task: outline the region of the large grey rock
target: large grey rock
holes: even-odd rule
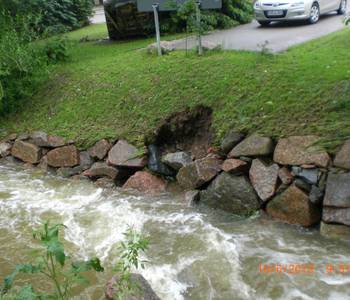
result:
[[[65,145],[65,140],[61,137],[49,135],[42,131],[35,131],[37,132],[33,132],[30,136],[30,142],[40,147],[45,147],[52,148],[61,147]]]
[[[88,151],[81,151],[79,157],[80,155],[80,166],[82,169],[84,171],[90,168],[94,162],[90,155]]]
[[[244,135],[242,133],[238,132],[235,130],[230,130],[225,136],[221,144],[221,150],[226,154],[232,150],[236,145],[244,139]]]
[[[118,174],[118,170],[114,167],[108,165],[104,162],[95,162],[90,169],[86,170],[83,174],[84,176],[96,178],[103,177],[108,177],[114,180],[115,179],[117,178]]]
[[[294,185],[291,185],[288,189],[281,194],[272,199],[267,205],[266,210],[268,214],[275,218],[287,223],[293,224],[297,224],[302,225],[306,227],[313,225],[319,222],[321,218],[321,208],[309,201],[308,195],[303,191]]]
[[[11,150],[12,157],[13,156],[21,160],[28,163],[34,164],[39,163],[39,162],[41,158],[41,149],[35,145],[30,143],[18,140],[17,139]]]
[[[350,169],[350,140],[347,140],[343,145],[339,151],[336,155],[334,161],[334,166],[346,169]]]
[[[188,165],[193,162],[192,161],[191,155],[186,152],[180,151],[182,152],[169,153],[163,156],[161,161],[175,170],[178,170],[183,167]]]
[[[171,168],[167,165],[162,162],[162,159],[160,149],[155,145],[153,144],[148,146],[149,153],[148,154],[148,166],[149,170],[155,173],[166,176],[175,176],[176,172]]]
[[[11,152],[12,145],[10,143],[6,142],[1,142],[0,145],[0,157],[4,157],[8,156]]]
[[[337,223],[341,224],[348,225],[350,226],[350,208],[340,208],[328,207],[324,207],[323,210],[322,220],[327,223]]]
[[[123,295],[123,300],[160,300],[160,299],[153,290],[150,285],[142,275],[138,274],[131,274],[130,278],[131,286],[134,287],[131,291],[126,291]],[[115,295],[118,295],[118,286],[119,278],[117,275],[112,277],[112,279],[107,283],[105,291],[105,295],[107,300],[116,300],[121,299]]]
[[[139,171],[134,174],[134,175],[130,177],[124,185],[123,188],[126,189],[133,189],[138,191],[142,193],[155,194],[161,193],[166,191],[166,183],[163,179],[156,176],[145,171]]]
[[[167,54],[175,50],[175,47],[173,42],[169,41],[161,41],[160,46],[161,46],[161,50],[162,54]],[[158,47],[157,43],[153,43],[148,46],[147,47],[147,52],[151,54],[157,54],[158,52]]]
[[[293,175],[301,178],[310,184],[317,184],[321,174],[320,170],[316,168],[313,168],[307,169],[295,166],[293,166],[292,169]]]
[[[202,191],[200,195],[200,201],[205,204],[211,207],[224,210],[239,215],[248,215],[256,211],[260,208],[260,203],[256,194],[255,193],[253,188],[245,176],[237,176],[224,172],[216,177],[206,190]]]
[[[103,139],[95,143],[95,145],[91,147],[88,151],[91,157],[101,160],[105,158],[112,145],[105,139]]]
[[[80,162],[80,158],[79,153],[77,149],[74,145],[69,145],[71,146],[66,146],[58,148],[56,148],[48,152],[47,155],[48,164],[53,167],[73,167],[79,164]]]
[[[31,134],[30,135],[30,142],[40,147],[46,146],[48,137],[46,133],[42,131],[36,131]]]
[[[264,162],[259,159],[254,159],[251,166],[249,173],[250,180],[255,190],[262,201],[266,201],[273,197],[276,192],[278,180],[278,175],[279,167],[276,163],[269,166],[267,166]]]
[[[146,164],[146,159],[142,153],[134,146],[130,144],[124,140],[119,140],[111,149],[108,154],[108,163],[112,165],[120,167],[137,168],[143,168]]]
[[[253,134],[245,139],[236,146],[229,152],[228,157],[230,158],[244,156],[250,156],[254,157],[259,156],[264,156],[268,155],[272,153],[274,147],[272,139],[268,137],[264,137],[256,134]]]
[[[328,153],[315,144],[320,141],[320,138],[315,136],[294,136],[287,138],[283,138],[279,140],[274,153],[274,161],[280,164],[285,165],[293,165],[314,164],[321,167],[327,167],[330,163],[330,158]]]
[[[189,190],[198,188],[211,180],[221,171],[221,167],[222,161],[214,156],[209,156],[202,159],[199,159],[192,163],[180,169],[177,175],[177,180],[181,186]]]
[[[222,49],[222,45],[212,42],[205,40],[203,40],[202,43],[202,47],[204,51],[220,50]]]
[[[350,207],[350,173],[343,174],[329,174],[327,179],[326,192],[324,202],[324,206],[341,207],[347,208]]]

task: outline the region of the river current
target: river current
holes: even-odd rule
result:
[[[37,170],[13,165],[0,165],[0,280],[11,271],[16,264],[31,261],[31,250],[37,247],[30,234],[45,220],[65,224],[64,238],[68,253],[78,259],[83,259],[94,256],[100,257],[107,271],[92,279],[91,285],[77,292],[76,299],[104,300],[103,293],[104,285],[112,273],[112,268],[115,263],[118,243],[123,239],[123,234],[129,225],[144,233],[150,238],[150,247],[144,258],[148,261],[146,269],[139,271],[149,282],[160,298],[165,300],[244,299],[350,299],[350,272],[338,272],[338,266],[342,264],[350,264],[350,246],[344,242],[321,237],[317,229],[306,229],[274,221],[263,215],[257,215],[248,219],[243,219],[232,215],[202,207],[189,207],[180,196],[169,194],[156,197],[147,197],[118,190],[111,191],[98,188],[89,182],[73,181],[42,174]],[[314,272],[310,273],[273,272],[265,273],[260,270],[261,264],[266,265],[280,264],[286,266],[305,264],[314,265]],[[335,266],[334,272],[326,272],[329,265]]]

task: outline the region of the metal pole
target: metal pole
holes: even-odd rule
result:
[[[197,1],[196,4],[196,19],[197,23],[198,37],[198,54],[201,55],[203,54],[202,42],[201,31],[201,10],[200,12],[201,1]]]
[[[159,4],[153,4],[152,7],[153,7],[154,17],[156,33],[157,46],[158,50],[158,55],[161,56],[162,54],[161,46],[160,33],[159,19],[158,12]]]

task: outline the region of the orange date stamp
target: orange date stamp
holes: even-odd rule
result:
[[[267,264],[259,263],[259,273],[264,274],[292,274],[299,275],[297,274],[309,275],[313,275],[316,271],[320,270],[329,275],[334,274],[350,274],[350,263],[344,263],[332,264],[328,263],[323,265],[316,266],[315,264],[311,263],[295,263],[277,264],[279,263],[273,264]]]

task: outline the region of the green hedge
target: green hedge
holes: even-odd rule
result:
[[[202,11],[202,29],[206,31],[217,29],[226,29],[232,27],[236,25],[250,22],[252,18],[252,14],[253,10],[251,2],[247,0],[223,0],[222,10],[208,10]],[[188,0],[180,9],[177,13],[172,14],[171,23],[169,24],[174,23],[177,28],[173,28],[173,30],[184,28],[189,25],[188,29],[193,30],[195,26],[195,0]]]
[[[93,4],[93,0],[13,0],[0,0],[0,9],[8,12],[15,19],[19,16],[30,16],[30,20],[32,29],[41,35],[50,35],[79,28],[87,24],[92,13]]]

